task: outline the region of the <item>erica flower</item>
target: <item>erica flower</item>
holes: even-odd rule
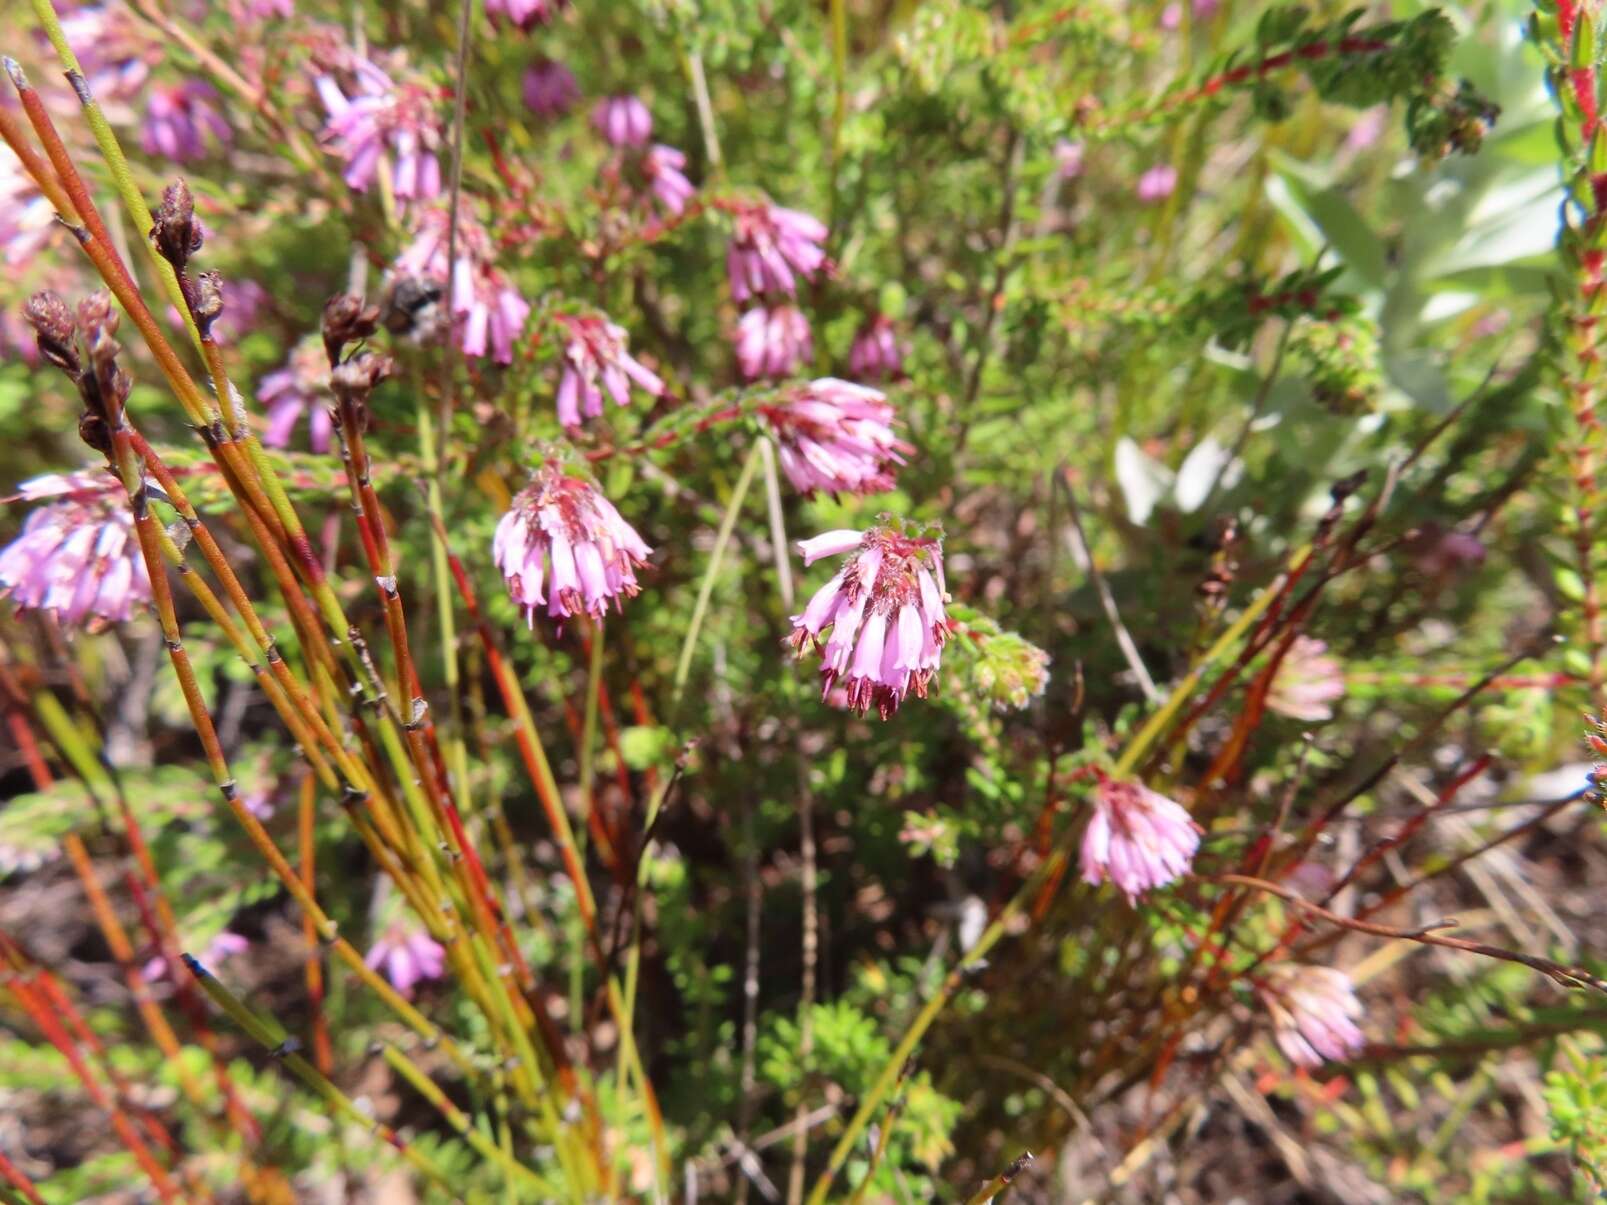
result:
[[[1342,1060],[1352,1057],[1365,1046],[1365,1038],[1355,1022],[1364,1012],[1349,978],[1343,972],[1330,967],[1285,964],[1272,968],[1261,991],[1262,999],[1273,1019],[1275,1040],[1286,1057],[1299,1066],[1310,1068],[1318,1067],[1326,1060]]]
[[[1344,674],[1340,662],[1326,652],[1325,642],[1299,635],[1282,658],[1266,697],[1266,706],[1279,714],[1304,722],[1313,723],[1328,720],[1333,716],[1332,704],[1345,694]]]
[[[550,23],[563,5],[564,0],[486,0],[485,10],[493,19],[505,17],[522,30],[528,31],[537,25]]]
[[[264,377],[258,386],[257,395],[266,412],[267,427],[262,440],[269,447],[283,448],[290,445],[294,429],[304,413],[309,414],[309,438],[312,451],[323,453],[329,450],[333,424],[329,409],[329,370],[327,356],[320,340],[308,337],[298,345],[284,365]]]
[[[436,94],[422,82],[397,83],[385,71],[367,59],[353,58],[351,64],[356,91],[349,97],[330,75],[320,76],[315,83],[329,117],[321,137],[346,162],[342,177],[355,191],[364,192],[372,184],[386,149],[393,155],[391,174],[394,195],[401,199],[431,199],[441,192],[441,176],[437,150],[441,140]]]
[[[175,162],[188,162],[204,157],[207,152],[208,133],[219,143],[228,143],[232,137],[232,131],[216,106],[218,94],[210,84],[200,80],[189,80],[179,85],[157,87],[150,90],[141,137],[142,148],[149,154],[162,156]]]
[[[673,217],[681,215],[696,190],[684,174],[686,155],[679,150],[663,144],[654,144],[642,159],[642,171],[646,177],[650,194],[666,214]]]
[[[777,401],[760,407],[759,414],[776,436],[782,467],[792,484],[804,493],[879,493],[892,487],[894,466],[902,463],[910,447],[895,436],[892,426],[895,412],[880,391],[833,378],[823,378],[794,389]]]
[[[523,98],[528,108],[538,116],[549,119],[560,117],[567,113],[580,98],[580,90],[574,75],[563,63],[543,58],[525,70],[522,81]]]
[[[640,147],[647,144],[652,132],[652,118],[645,104],[634,95],[623,94],[602,98],[592,110],[592,124],[605,139],[616,147]]]
[[[421,211],[416,218],[414,239],[399,256],[393,269],[396,274],[431,280],[445,286],[450,278],[450,311],[459,320],[458,344],[467,355],[484,356],[489,346],[496,362],[506,364],[513,360],[513,340],[521,333],[531,307],[494,265],[494,249],[484,229],[461,209],[458,216],[457,259],[449,268],[447,261],[450,217],[446,209],[434,208]]]
[[[546,603],[549,616],[559,621],[582,611],[601,621],[611,601],[618,610],[624,600],[640,592],[634,569],[645,564],[652,550],[599,491],[586,481],[566,474],[560,465],[548,461],[537,470],[530,484],[515,496],[511,507],[498,523],[493,540],[493,559],[504,575],[513,600],[526,610],[527,624],[532,624],[536,606]]]
[[[7,149],[0,152],[0,254],[8,268],[19,269],[26,267],[47,242],[56,228],[54,208],[34,184],[14,155]]]
[[[1178,174],[1175,168],[1167,164],[1158,164],[1146,170],[1140,177],[1136,187],[1136,194],[1139,201],[1148,204],[1158,203],[1171,196],[1176,187]]]
[[[803,313],[795,305],[783,304],[772,307],[759,306],[745,312],[739,319],[736,352],[741,373],[746,380],[762,377],[781,378],[792,375],[802,362],[813,356],[811,329]]]
[[[445,965],[445,949],[422,930],[394,923],[373,946],[364,960],[368,966],[381,971],[402,996],[411,998],[416,985],[423,980],[441,978]]]
[[[1056,173],[1060,181],[1068,181],[1079,177],[1084,169],[1085,147],[1083,143],[1064,138],[1060,138],[1053,149],[1056,162]]]
[[[857,333],[850,349],[849,360],[850,373],[858,380],[874,381],[897,377],[902,373],[903,353],[891,319],[879,314],[869,320]]]
[[[1188,871],[1199,844],[1199,831],[1184,807],[1137,782],[1115,780],[1101,776],[1094,792],[1094,810],[1081,843],[1080,860],[1084,880],[1096,886],[1108,879],[1134,903],[1145,891],[1165,885]]]
[[[247,938],[225,929],[215,936],[200,956],[201,964],[210,971],[216,965],[249,949],[250,944]],[[145,963],[141,971],[141,977],[148,982],[156,982],[166,977],[169,968],[165,956],[159,953]]]
[[[151,597],[150,583],[128,510],[105,498],[85,500],[70,498],[37,508],[29,514],[18,537],[0,551],[0,598],[10,597],[19,608],[51,611],[62,624],[95,628],[107,622],[125,622]]]
[[[728,276],[734,298],[740,302],[767,292],[794,295],[797,275],[811,276],[825,264],[824,242],[828,232],[824,224],[808,214],[767,203],[741,207],[734,213],[734,231],[727,255]]]
[[[945,606],[940,528],[907,535],[903,523],[889,522],[862,532],[838,529],[798,543],[806,565],[824,557],[848,554],[841,570],[815,593],[801,614],[793,617],[791,641],[801,656],[807,644],[823,652],[822,693],[824,698],[841,679],[847,707],[862,714],[874,706],[883,720],[893,714],[911,689],[924,699],[949,632]]]
[[[578,426],[583,418],[598,417],[603,411],[603,391],[618,405],[628,405],[631,382],[654,398],[661,396],[666,388],[662,380],[627,352],[628,335],[623,328],[601,316],[561,315],[558,320],[569,330],[557,398],[558,417],[565,427]]]

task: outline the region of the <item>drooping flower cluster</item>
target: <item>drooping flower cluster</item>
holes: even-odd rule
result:
[[[345,162],[343,178],[355,191],[364,192],[372,185],[387,149],[392,154],[391,183],[393,194],[401,200],[429,200],[441,193],[441,173],[438,150],[442,140],[437,93],[425,83],[414,80],[398,84],[392,76],[371,61],[353,56],[350,63],[355,92],[349,96],[331,75],[321,75],[315,84],[329,117],[322,138]]]
[[[684,173],[687,161],[685,154],[678,149],[662,144],[655,144],[648,149],[642,160],[642,171],[647,181],[649,195],[655,200],[667,217],[678,217],[683,213],[696,190]]]
[[[911,536],[901,522],[889,521],[865,531],[835,530],[798,543],[806,565],[824,557],[848,554],[841,570],[814,594],[801,614],[792,618],[791,642],[801,657],[807,644],[822,652],[822,695],[827,698],[841,681],[845,706],[863,715],[873,706],[884,720],[893,714],[910,691],[924,699],[948,636],[940,529],[924,529]]]
[[[1272,968],[1260,993],[1274,1023],[1274,1038],[1285,1056],[1298,1066],[1315,1068],[1327,1060],[1344,1060],[1357,1054],[1367,1042],[1356,1022],[1364,1013],[1350,978],[1337,969],[1320,966],[1283,964]]]
[[[568,331],[563,360],[564,365],[557,393],[557,411],[560,422],[566,427],[578,427],[583,419],[602,415],[604,390],[620,407],[629,404],[631,382],[654,398],[662,396],[666,388],[663,380],[630,355],[627,349],[628,335],[624,329],[601,315],[560,315],[558,320]]]
[[[620,148],[637,148],[645,146],[651,137],[653,123],[651,115],[643,101],[631,94],[620,94],[601,98],[593,108],[591,118],[593,126],[609,143]]]
[[[267,446],[281,448],[289,446],[296,426],[304,414],[309,414],[309,444],[316,453],[329,451],[333,422],[330,412],[330,375],[327,355],[320,340],[310,336],[297,345],[284,365],[265,376],[258,386],[258,398],[265,409],[267,424],[262,440]]]
[[[1146,204],[1156,204],[1169,198],[1175,190],[1178,180],[1177,170],[1169,164],[1161,163],[1148,168],[1140,177],[1136,186],[1136,194],[1139,201]]]
[[[550,23],[564,6],[567,0],[486,0],[485,11],[492,19],[505,18],[526,33],[536,26]]]
[[[851,376],[860,381],[879,381],[898,377],[903,371],[903,350],[891,320],[884,315],[877,314],[858,330],[850,349],[849,366]]]
[[[761,305],[745,311],[739,319],[736,351],[739,368],[744,378],[751,381],[763,377],[778,379],[790,376],[813,355],[812,335],[807,319],[796,305],[786,303],[768,307]]]
[[[894,467],[902,463],[911,446],[897,438],[893,430],[894,410],[879,390],[833,378],[823,378],[791,389],[778,400],[761,406],[758,412],[776,437],[782,467],[792,484],[804,493],[876,493],[892,488]]]
[[[0,551],[0,598],[9,597],[18,608],[50,612],[64,625],[94,628],[107,623],[127,622],[151,597],[150,582],[127,507],[108,498],[67,498],[32,510],[17,538]],[[66,493],[66,478],[52,478],[30,484],[39,498]]]
[[[392,276],[417,278],[450,287],[449,308],[457,323],[458,344],[467,355],[484,356],[489,348],[495,361],[503,364],[512,363],[514,341],[522,331],[531,306],[495,265],[493,244],[484,229],[463,210],[459,210],[455,263],[447,264],[451,217],[444,207],[424,209],[416,216],[413,240],[397,258]]]
[[[53,207],[35,185],[14,155],[7,149],[0,153],[0,252],[8,268],[21,269],[29,263],[48,240],[56,226]]]
[[[825,264],[824,243],[828,232],[824,224],[809,214],[767,203],[739,207],[733,214],[734,230],[727,254],[727,270],[733,297],[740,302],[769,293],[794,296],[798,276],[811,277]]]
[[[370,950],[365,959],[368,966],[381,972],[404,997],[411,998],[418,983],[442,977],[445,967],[445,949],[421,928],[400,923],[391,925]]]
[[[551,59],[541,59],[526,69],[522,79],[522,93],[526,106],[538,117],[554,119],[565,115],[580,98],[581,92],[575,77],[565,64]]]
[[[1332,704],[1345,694],[1344,672],[1340,662],[1328,653],[1325,642],[1300,635],[1293,642],[1280,663],[1266,697],[1266,706],[1277,713],[1306,723],[1325,721],[1333,717]]]
[[[1171,882],[1188,871],[1199,845],[1199,830],[1183,806],[1137,782],[1112,779],[1101,774],[1094,792],[1094,810],[1081,843],[1080,862],[1084,881],[1097,886],[1108,879],[1134,903],[1147,891]]]
[[[493,540],[493,559],[503,574],[514,602],[523,607],[532,626],[536,606],[546,604],[548,616],[560,622],[582,611],[601,621],[611,602],[616,608],[639,592],[635,569],[646,564],[652,550],[594,485],[566,473],[560,465],[549,461],[537,469],[529,485],[515,496],[509,511],[499,521]]]
[[[208,152],[208,135],[219,144],[232,141],[232,130],[218,108],[218,92],[204,80],[192,79],[179,84],[150,88],[140,142],[147,154],[162,156],[174,162],[183,163],[203,158]]]

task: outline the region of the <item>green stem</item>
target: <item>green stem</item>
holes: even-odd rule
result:
[[[673,683],[671,714],[678,712],[700,631],[720,568],[745,496],[760,461],[761,443],[757,442],[750,450],[724,512],[710,559],[702,580],[692,616],[680,653]]]

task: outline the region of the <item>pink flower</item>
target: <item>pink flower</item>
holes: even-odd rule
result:
[[[151,88],[141,135],[142,148],[149,154],[163,156],[172,161],[183,163],[202,158],[207,154],[207,133],[220,143],[228,143],[232,138],[232,131],[215,105],[219,95],[210,84],[199,80],[190,80],[176,86]]]
[[[1083,837],[1080,858],[1083,880],[1096,886],[1108,879],[1134,903],[1145,891],[1165,885],[1188,871],[1199,845],[1199,831],[1184,807],[1137,782],[1120,781],[1101,776],[1094,792],[1094,811]]]
[[[68,497],[80,500],[105,497],[122,492],[121,482],[109,469],[97,467],[66,473],[48,473],[27,480],[17,485],[17,497],[30,501]]]
[[[782,467],[793,485],[808,496],[818,491],[833,493],[879,493],[892,487],[894,466],[902,464],[910,446],[897,438],[893,430],[894,410],[879,390],[827,377],[792,389],[778,401],[760,407],[759,414],[776,437]]]
[[[600,492],[583,479],[567,475],[559,464],[548,461],[537,469],[530,484],[516,495],[509,511],[499,521],[493,540],[493,559],[504,575],[513,601],[524,608],[530,626],[537,606],[546,603],[549,617],[560,621],[583,610],[597,620],[603,619],[611,602],[620,610],[623,600],[640,592],[634,569],[646,564],[652,550]]]
[[[1056,174],[1061,181],[1069,181],[1081,175],[1084,167],[1085,145],[1081,142],[1060,138],[1053,149],[1056,162]]]
[[[450,310],[461,321],[457,333],[459,345],[467,355],[484,356],[489,345],[496,363],[512,363],[514,341],[522,331],[531,306],[494,265],[494,248],[484,229],[461,208],[458,216],[457,259],[449,268],[447,261],[450,218],[445,208],[422,209],[414,221],[414,239],[401,253],[392,269],[397,274],[425,278],[445,286],[450,277]]]
[[[574,75],[563,63],[548,59],[541,59],[525,70],[522,81],[523,98],[527,107],[540,118],[554,119],[565,115],[580,98],[580,90]]]
[[[1266,698],[1266,706],[1279,714],[1307,723],[1326,721],[1334,715],[1331,704],[1345,695],[1344,670],[1337,659],[1327,654],[1325,642],[1299,635],[1282,658]]]
[[[651,196],[668,216],[677,217],[682,214],[696,190],[684,174],[687,159],[684,153],[668,145],[654,144],[642,159],[642,170],[647,179]]]
[[[241,7],[244,20],[253,24],[275,18],[288,19],[294,15],[294,0],[246,0]]]
[[[926,529],[911,537],[897,521],[863,531],[835,530],[798,543],[806,565],[824,557],[848,554],[841,570],[814,594],[801,614],[793,617],[792,643],[801,657],[807,644],[822,652],[822,696],[827,697],[840,679],[846,687],[845,705],[863,716],[873,705],[884,720],[891,716],[911,690],[924,699],[949,632],[945,604],[940,529]],[[821,642],[828,626],[831,635]]]
[[[825,225],[811,215],[766,203],[738,207],[734,213],[734,230],[727,254],[727,270],[733,296],[739,303],[767,292],[793,296],[798,274],[809,278],[823,266],[826,258],[823,244],[828,234]]]
[[[1261,990],[1262,999],[1274,1021],[1274,1038],[1285,1056],[1298,1066],[1316,1068],[1326,1060],[1344,1060],[1357,1054],[1367,1043],[1356,1022],[1364,1013],[1348,975],[1331,967],[1285,964],[1273,968]]]
[[[445,949],[421,929],[394,923],[373,946],[364,960],[369,967],[379,970],[404,997],[411,998],[419,981],[442,978],[445,966]]]
[[[877,314],[858,330],[850,349],[849,360],[849,371],[857,380],[874,381],[901,376],[904,352],[890,318]]]
[[[54,219],[54,208],[33,183],[14,155],[7,148],[0,152],[0,250],[7,268],[24,270],[50,239],[57,226]],[[25,342],[30,345],[34,342],[31,336]]]
[[[616,147],[641,147],[648,143],[652,129],[652,118],[645,104],[634,95],[622,94],[600,99],[593,109],[591,119],[593,125],[606,140]]]
[[[621,407],[629,403],[631,382],[654,398],[662,396],[666,388],[662,380],[627,352],[628,334],[624,329],[603,316],[560,315],[557,320],[567,328],[569,334],[564,353],[564,366],[557,394],[557,409],[560,422],[566,427],[578,427],[583,418],[599,417],[603,409],[603,390]]]
[[[216,935],[203,952],[199,960],[206,969],[211,970],[220,963],[246,951],[250,945],[248,939],[225,929]],[[169,969],[166,958],[159,953],[144,964],[140,973],[144,981],[154,983],[166,977]]]
[[[104,497],[91,500],[69,499],[44,505],[30,512],[18,537],[0,551],[0,598],[10,597],[18,608],[51,611],[62,624],[97,628],[107,622],[127,622],[151,597],[149,580],[128,508]]]
[[[1146,170],[1140,177],[1136,189],[1136,194],[1139,201],[1148,204],[1158,203],[1170,197],[1176,187],[1178,174],[1175,168],[1167,164],[1158,164]]]
[[[1486,547],[1476,535],[1466,532],[1445,529],[1436,524],[1423,524],[1417,536],[1409,545],[1413,566],[1424,576],[1443,583],[1467,569],[1475,568],[1483,564],[1487,555]]]
[[[792,375],[803,361],[809,360],[813,353],[812,337],[807,319],[795,305],[782,304],[769,308],[761,305],[747,311],[739,319],[736,352],[740,371],[745,379],[752,380],[762,377],[781,378]]]
[[[356,87],[356,96],[349,97],[329,74],[314,81],[329,117],[321,138],[346,161],[342,177],[352,189],[364,193],[373,182],[386,149],[394,156],[390,177],[396,198],[429,200],[441,193],[441,174],[437,151],[442,139],[435,91],[422,82],[395,83],[390,75],[369,60],[353,57],[351,65]]]
[[[265,376],[258,386],[257,395],[266,412],[267,426],[262,442],[270,447],[283,448],[290,445],[294,429],[304,413],[309,414],[309,442],[314,452],[323,453],[329,450],[333,424],[330,413],[329,372],[327,355],[319,338],[309,338],[300,343],[283,366]]]
[[[567,0],[486,0],[485,11],[493,20],[504,17],[526,33],[537,25],[550,23]]]
[[[121,3],[82,6],[62,17],[62,29],[67,41],[77,52],[81,69],[97,101],[103,105],[119,105],[133,99],[146,83],[152,64],[162,61],[163,51],[159,43],[136,26],[131,12]]]

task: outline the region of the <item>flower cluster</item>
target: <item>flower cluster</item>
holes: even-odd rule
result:
[[[20,608],[51,612],[63,625],[91,627],[129,620],[151,597],[150,581],[127,508],[107,498],[84,499],[68,497],[30,512],[18,537],[0,551],[0,598],[9,597]],[[66,477],[31,483],[35,497],[65,494]]]
[[[391,185],[394,195],[402,200],[435,198],[441,191],[441,173],[438,155],[441,133],[436,94],[428,85],[415,81],[399,84],[374,62],[353,57],[351,65],[355,91],[349,97],[332,76],[323,74],[315,83],[328,115],[322,138],[345,162],[343,177],[350,187],[362,193],[372,185],[387,148],[392,153]]]
[[[894,410],[879,390],[833,378],[824,378],[791,389],[757,411],[777,440],[782,468],[794,486],[805,493],[876,493],[892,488],[894,467],[902,463],[911,446],[897,438],[893,430]]]
[[[591,116],[592,125],[611,144],[620,148],[639,148],[646,145],[651,136],[653,122],[649,110],[639,98],[630,94],[621,94],[602,98],[594,107]]]
[[[594,315],[562,315],[557,319],[569,332],[564,351],[564,366],[557,393],[557,411],[560,422],[566,427],[579,427],[583,417],[592,418],[602,414],[604,390],[620,407],[628,404],[631,382],[654,398],[662,396],[666,388],[663,380],[630,355],[627,349],[628,333],[605,317]]]
[[[550,23],[565,5],[568,0],[486,0],[485,11],[492,19],[505,18],[526,33],[536,26]]]
[[[1108,879],[1134,903],[1148,890],[1167,884],[1188,871],[1199,846],[1199,831],[1186,810],[1174,801],[1137,782],[1118,780],[1101,775],[1094,790],[1094,811],[1085,830],[1079,857],[1084,881],[1096,886]]]
[[[1344,671],[1339,661],[1328,653],[1325,642],[1300,635],[1293,642],[1283,657],[1266,696],[1266,707],[1277,713],[1302,722],[1315,723],[1332,719],[1332,704],[1345,695]]]
[[[652,550],[599,491],[582,479],[566,474],[561,466],[549,461],[537,469],[529,485],[515,496],[511,507],[498,523],[493,540],[493,559],[504,575],[513,600],[526,611],[527,623],[532,625],[536,606],[546,603],[548,615],[559,622],[582,611],[601,621],[611,603],[618,609],[624,600],[640,592],[634,569],[645,564]]]
[[[295,427],[304,414],[309,414],[309,444],[316,453],[329,451],[333,422],[329,408],[330,373],[327,355],[320,340],[310,336],[298,345],[284,365],[264,377],[258,387],[258,399],[266,409],[267,427],[262,440],[267,446],[281,448],[289,446]]]
[[[799,308],[791,304],[781,304],[771,307],[757,306],[744,312],[739,319],[736,350],[740,370],[744,378],[751,381],[762,377],[783,378],[790,376],[813,355],[812,334],[807,320]]]
[[[364,961],[369,967],[379,970],[404,997],[412,998],[417,984],[425,980],[442,978],[445,968],[445,949],[420,928],[399,923],[390,926],[370,950]]]
[[[1364,1012],[1349,977],[1337,969],[1319,966],[1285,964],[1271,969],[1260,995],[1273,1019],[1275,1040],[1285,1056],[1298,1066],[1314,1069],[1326,1060],[1343,1060],[1356,1055],[1365,1045],[1365,1038],[1355,1022]]]
[[[539,117],[553,120],[566,114],[580,98],[580,89],[573,73],[563,63],[549,59],[541,59],[526,69],[522,78],[522,93],[526,106]]]
[[[642,158],[641,168],[647,182],[649,194],[668,217],[677,217],[684,213],[696,190],[684,173],[687,161],[684,152],[663,144],[653,144]]]
[[[848,370],[855,379],[863,381],[877,381],[896,378],[902,374],[904,352],[891,320],[884,315],[877,314],[857,332],[850,349]]]
[[[824,557],[848,554],[840,571],[815,593],[801,614],[793,617],[791,642],[801,657],[807,644],[823,652],[823,698],[842,680],[846,707],[863,715],[873,706],[884,720],[893,714],[910,691],[924,699],[950,630],[946,613],[940,530],[908,535],[902,524],[886,522],[865,531],[841,530],[827,532],[798,544],[806,565]]]
[[[208,150],[208,134],[219,143],[229,143],[233,132],[219,110],[217,91],[205,81],[192,79],[177,85],[150,88],[145,118],[141,133],[141,144],[146,153],[162,156],[178,164],[204,158]]]
[[[489,348],[496,363],[512,363],[514,341],[522,331],[530,310],[529,303],[494,265],[494,250],[489,235],[472,217],[459,210],[455,261],[449,265],[450,215],[444,207],[424,209],[416,217],[413,239],[397,258],[391,275],[435,282],[445,288],[450,280],[449,309],[458,321],[458,344],[467,355],[484,356]]]

